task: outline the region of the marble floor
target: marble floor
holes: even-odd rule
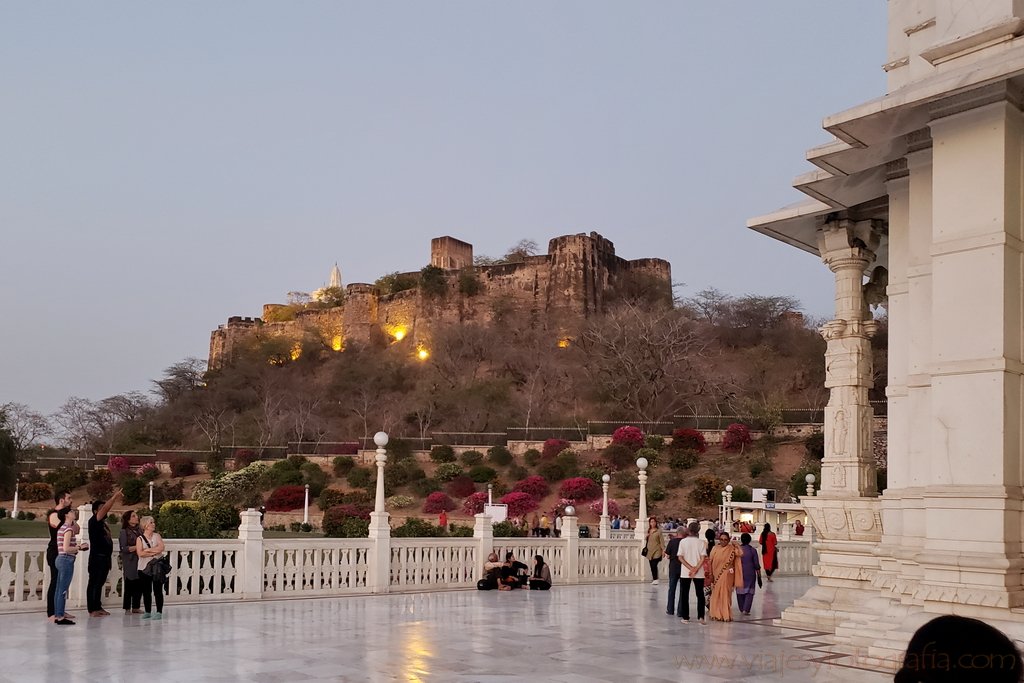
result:
[[[0,615],[0,682],[85,681],[277,682],[282,681],[552,681],[575,683],[630,680],[640,683],[724,681],[892,681],[892,675],[864,670],[853,657],[834,657],[818,633],[773,627],[769,621],[812,584],[808,577],[779,578],[756,595],[753,616],[733,623],[685,624],[665,613],[667,586],[617,585],[558,587],[549,592],[487,592],[467,591],[363,597],[167,606],[164,620],[155,622],[119,614],[92,620],[80,609],[79,625],[64,627],[50,625],[41,614]]]

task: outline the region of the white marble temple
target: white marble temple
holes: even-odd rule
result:
[[[164,621],[153,622],[118,614],[97,620],[81,615],[79,624],[67,628],[50,625],[41,614],[0,615],[0,683],[28,683],[33,681],[128,680],[201,682],[256,681],[556,681],[565,683],[632,680],[644,683],[675,681],[887,681],[892,675],[858,669],[855,657],[841,656],[826,664],[831,652],[816,633],[772,626],[770,621],[813,583],[809,577],[780,578],[757,594],[752,618],[728,624],[686,625],[665,613],[667,587],[633,584],[557,587],[549,592],[495,592],[459,591],[412,594],[167,606]]]

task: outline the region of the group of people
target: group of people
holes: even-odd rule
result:
[[[769,524],[765,525],[759,539],[761,555],[751,546],[752,536],[744,532],[737,543],[725,530],[708,529],[701,539],[699,522],[691,522],[687,527],[677,526],[667,544],[657,518],[649,517],[645,545],[642,552],[649,561],[652,574],[652,585],[659,584],[659,565],[663,558],[668,557],[669,590],[666,614],[680,617],[683,623],[690,623],[690,586],[694,587],[698,623],[705,624],[705,612],[714,621],[732,621],[732,597],[735,592],[739,611],[742,615],[750,615],[756,588],[763,586],[762,567],[769,582],[778,567],[777,539]]]
[[[527,522],[525,516],[521,522],[525,528],[529,528],[532,536],[537,537],[560,537],[563,524],[563,519],[561,513],[555,512],[553,520],[546,514],[534,514],[529,526],[526,526]]]
[[[628,518],[624,516],[615,516],[611,519],[610,526],[611,530],[628,530],[630,527],[630,522]]]
[[[78,552],[89,550],[86,598],[89,617],[103,617],[111,614],[102,607],[102,593],[112,567],[113,542],[107,518],[121,490],[117,490],[107,501],[97,500],[92,503],[92,515],[88,521],[89,543],[79,542],[80,529],[78,514],[69,491],[58,491],[54,497],[54,508],[47,515],[50,538],[46,554],[50,577],[47,593],[47,617],[53,623],[64,626],[76,624],[75,616],[66,610],[68,593],[75,571]],[[151,516],[139,517],[135,511],[127,511],[122,515],[119,545],[123,576],[123,608],[126,614],[142,614],[143,619],[161,619],[166,579],[162,559],[165,552],[164,543]],[[145,603],[145,613],[139,606]],[[156,612],[151,611],[155,602]]]
[[[549,590],[552,584],[550,569],[541,555],[535,555],[532,570],[525,564],[516,559],[513,552],[506,552],[504,562],[500,561],[498,554],[491,552],[483,568],[484,576],[477,584],[478,590],[495,590],[508,591],[521,588],[526,588],[532,590]]]

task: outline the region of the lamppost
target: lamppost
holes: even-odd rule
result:
[[[149,506],[149,510],[152,511],[154,504],[154,482],[150,481],[148,485],[149,487],[149,500],[148,498]]]
[[[725,524],[730,527],[733,520],[733,511],[731,506],[733,487],[731,484],[727,484],[725,488],[727,509],[726,507],[726,517]]]
[[[487,486],[488,500],[488,506],[493,505],[493,499],[492,495],[493,489],[493,485],[489,483]]]
[[[814,495],[814,486],[816,479],[815,475],[812,473],[808,473],[805,477],[807,495],[813,497]]]
[[[720,518],[719,520],[720,524],[725,525],[726,521],[726,497],[727,495],[725,490],[722,490],[720,494],[722,503],[720,507]]]
[[[639,491],[639,518],[636,524],[634,537],[637,539],[644,539],[646,535],[648,514],[647,513],[646,488],[647,477],[646,470],[649,464],[647,459],[643,457],[639,457],[636,461],[636,465],[638,469]]]
[[[13,518],[17,517],[19,501],[19,492],[20,482],[16,480],[16,487],[14,495],[13,508],[11,516]]]
[[[304,499],[304,509],[303,524],[309,524],[309,491],[310,489],[309,484],[305,484]]]
[[[384,469],[387,459],[386,445],[389,441],[388,434],[382,431],[378,431],[373,438],[377,447],[375,460],[377,468],[376,491],[374,512],[371,513],[370,538],[382,538],[390,536],[390,527],[388,521],[389,516],[385,509],[384,480]]]
[[[599,536],[602,540],[610,538],[610,523],[608,511],[608,495],[610,475],[604,474],[602,478],[603,499],[602,512],[599,529]]]

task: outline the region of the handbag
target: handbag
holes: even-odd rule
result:
[[[151,559],[141,571],[141,573],[152,578],[154,581],[162,583],[170,573],[172,568],[169,558],[165,554],[160,557]],[[152,547],[144,535],[140,535],[147,547]]]
[[[642,550],[641,553],[642,556],[646,557],[648,554],[648,547],[645,545]]]
[[[756,576],[756,580],[758,588],[762,588],[763,586],[761,573],[757,572]]]

